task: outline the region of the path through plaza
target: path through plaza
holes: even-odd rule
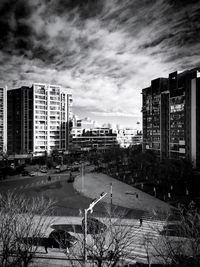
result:
[[[155,216],[159,213],[164,215],[170,212],[173,207],[166,203],[142,191],[124,183],[109,176],[101,173],[85,173],[84,176],[82,175],[77,176],[74,183],[74,186],[77,191],[83,195],[88,197],[92,199],[98,198],[102,192],[107,192],[107,196],[101,201],[108,203],[111,203],[111,185],[112,183],[112,204],[130,209],[141,210],[149,213],[150,215]]]

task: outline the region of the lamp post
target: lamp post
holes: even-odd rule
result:
[[[87,242],[87,214],[89,210],[91,214],[93,211],[94,206],[103,198],[107,195],[107,193],[103,193],[105,192],[101,193],[100,197],[94,200],[93,201],[89,206],[88,208],[84,210],[84,245],[83,243],[84,247],[84,257],[83,262],[84,260],[84,266],[86,267],[87,257],[87,248],[86,250]]]
[[[112,181],[110,184],[110,224],[111,222],[112,214],[112,210],[113,198],[113,194]]]
[[[81,167],[81,176],[82,188],[82,192],[84,192],[84,165],[82,162]]]

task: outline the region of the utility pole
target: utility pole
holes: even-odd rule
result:
[[[113,198],[112,200],[113,196],[112,187],[112,181],[110,184],[110,217],[112,217],[112,208]]]
[[[84,265],[82,266],[86,267],[87,257],[87,214],[89,210],[91,214],[93,211],[94,206],[103,198],[108,194],[103,192],[98,199],[93,200],[93,201],[89,206],[88,208],[84,210],[84,245],[83,243],[84,247],[84,257],[83,262],[84,260]]]
[[[82,192],[84,192],[84,165],[82,162],[81,167],[81,174],[82,188]]]

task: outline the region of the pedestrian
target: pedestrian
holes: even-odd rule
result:
[[[48,247],[46,243],[45,245],[45,249],[46,255],[48,252]]]
[[[143,219],[141,217],[140,219],[140,227],[141,227],[143,223]]]
[[[79,216],[82,217],[82,211],[83,210],[79,209]]]
[[[51,181],[51,176],[49,176],[48,179],[48,181]]]
[[[48,251],[48,240],[49,239],[45,238],[44,243],[45,252],[47,255]]]

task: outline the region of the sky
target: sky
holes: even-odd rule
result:
[[[160,77],[168,77],[169,73],[177,70],[183,71],[200,65],[200,1],[194,0],[0,0],[0,81],[10,88],[26,84],[29,85],[34,82],[41,82],[60,85],[72,88],[73,100],[73,112],[81,118],[88,117],[102,123],[108,122],[126,127],[138,128],[142,126],[142,115],[141,111],[142,101],[141,90],[150,85],[152,79]]]

